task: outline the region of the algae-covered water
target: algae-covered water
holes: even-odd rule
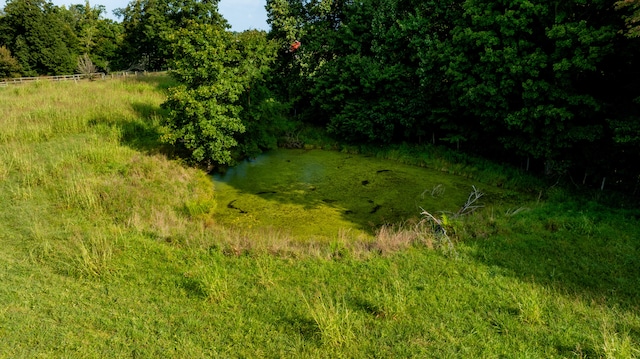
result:
[[[420,218],[421,207],[434,214],[443,211],[456,212],[466,200],[475,183],[464,178],[445,174],[439,171],[406,165],[373,157],[320,150],[287,150],[281,149],[268,152],[254,159],[243,162],[221,174],[213,175],[217,201],[216,218],[221,224],[246,228],[272,228],[283,230],[300,239],[333,239],[342,231],[349,231],[353,234],[372,235],[381,224],[399,223],[412,218]],[[478,187],[485,192],[483,186]]]

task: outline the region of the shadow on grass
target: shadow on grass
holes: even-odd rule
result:
[[[155,86],[158,89],[164,91],[171,87],[175,86],[179,83],[171,77],[168,73],[162,72],[164,73],[153,73],[145,75],[140,75],[136,77],[127,78],[126,81],[131,81],[145,83]]]
[[[466,243],[473,248],[474,257],[483,263],[501,268],[510,274],[523,280],[555,288],[563,292],[584,295],[594,302],[618,305],[635,310],[640,309],[640,239],[640,230],[630,214],[599,206],[584,211],[570,210],[575,204],[562,204],[548,203],[543,208],[519,215],[507,225],[508,232],[482,239],[476,239]]]
[[[92,121],[94,125],[100,124],[118,127],[121,131],[121,140],[122,144],[137,150],[149,153],[161,153],[170,157],[178,157],[176,149],[172,146],[162,142],[161,138],[160,127],[162,122],[162,118],[166,116],[166,111],[159,106],[152,105],[148,103],[140,102],[131,102],[130,105],[137,116],[135,119],[125,118],[115,120],[111,119],[97,118]],[[155,74],[143,75],[126,79],[125,81],[145,83],[154,86],[160,91],[164,92],[171,87],[176,86],[177,82],[164,72]]]
[[[317,346],[321,346],[321,337],[319,329],[316,322],[301,315],[298,316],[290,312],[283,311],[281,318],[273,323],[285,331],[293,335],[298,335],[307,343]]]
[[[152,154],[162,154],[170,158],[177,158],[181,157],[180,152],[173,146],[162,141],[160,129],[161,122],[165,112],[161,107],[139,102],[135,102],[130,105],[137,115],[135,118],[128,118],[110,119],[98,117],[90,121],[90,126],[105,126],[118,128],[120,133],[120,140],[121,144],[141,152]]]
[[[122,121],[117,124],[122,129],[122,142],[127,145],[135,149],[148,152],[165,151],[167,146],[161,140],[161,135],[159,131],[160,119],[165,115],[164,110],[157,106],[150,105],[145,103],[132,103],[131,106],[138,115],[138,119],[129,121]]]

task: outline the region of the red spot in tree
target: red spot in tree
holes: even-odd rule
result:
[[[295,52],[300,48],[301,44],[301,42],[296,40],[290,45],[289,52],[293,53],[294,52]]]

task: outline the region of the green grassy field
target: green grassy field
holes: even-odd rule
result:
[[[371,357],[470,358],[640,358],[640,211],[602,206],[590,198],[576,198],[559,189],[546,189],[540,198],[524,193],[518,206],[490,206],[448,225],[456,252],[440,247],[435,239],[417,240],[406,231],[390,229],[369,240],[339,235],[330,243],[300,243],[276,230],[260,231],[222,227],[215,219],[215,192],[207,175],[172,158],[172,149],[160,144],[160,107],[167,78],[152,77],[119,81],[39,84],[0,89],[0,358],[238,357],[367,358]],[[501,177],[475,168],[466,174],[486,178]],[[429,159],[451,169],[442,159]]]

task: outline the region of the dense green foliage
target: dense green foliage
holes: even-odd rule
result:
[[[0,15],[0,76],[74,73],[79,56],[88,56],[103,69],[171,69],[168,76],[94,82],[32,84],[0,89],[0,344],[0,357],[327,357],[456,357],[555,358],[578,357],[632,358],[640,356],[638,209],[603,191],[575,197],[565,187],[544,185],[518,171],[463,154],[467,151],[518,164],[585,184],[617,186],[634,194],[640,178],[640,113],[638,1],[416,0],[267,0],[271,32],[231,33],[217,10],[217,0],[136,0],[120,11],[123,23],[102,19],[103,7],[88,4],[60,8],[42,0],[9,0]],[[216,195],[207,173],[169,158],[186,151],[191,161],[219,166],[276,146],[286,131],[291,144],[299,147],[297,121],[327,129],[335,137],[327,147],[345,152],[340,165],[359,166],[359,153],[432,168],[433,197],[444,195],[437,183],[454,183],[451,174],[494,186],[484,206],[463,217],[442,212],[458,207],[467,194],[453,184],[430,216],[387,225],[370,224],[367,217],[356,221],[344,204],[323,194],[345,195],[340,184],[317,189],[309,183],[279,178],[288,197],[247,187],[264,202],[280,201],[309,221],[323,221],[310,211],[316,203],[329,204],[345,226],[302,238],[288,228],[275,228],[244,211],[242,221],[222,222],[218,205],[235,212],[232,199]],[[391,189],[408,181],[404,179],[363,200],[362,211],[380,211],[376,200],[393,201],[401,198]],[[368,176],[355,185],[369,186]]]
[[[78,57],[87,53],[100,71],[121,70],[165,70],[170,59],[170,45],[169,34],[183,27],[189,22],[208,24],[224,21],[217,11],[217,1],[179,1],[159,0],[131,1],[126,7],[115,11],[123,22],[117,22],[104,18],[105,7],[101,5],[91,6],[88,0],[81,4],[59,7],[43,0],[9,0],[0,14],[0,46],[6,47],[20,63],[20,75],[70,74],[75,72]],[[5,71],[0,77],[16,75],[16,71],[9,73]]]
[[[55,6],[43,0],[9,0],[0,16],[0,46],[7,47],[20,66],[11,71],[0,73],[0,77],[14,76],[19,74],[32,76],[39,75],[53,75],[70,74],[75,72],[79,55],[88,54],[101,70],[108,71],[111,62],[117,63],[117,50],[121,34],[120,25],[110,20],[103,19],[104,7],[91,7],[88,1],[83,5],[75,5],[68,8]]]
[[[628,27],[626,31],[626,35],[632,37],[640,37],[640,1],[636,0],[620,0],[615,3],[616,8],[628,12],[624,17]]]
[[[167,61],[171,58],[171,34],[175,31],[183,28],[192,22],[217,25],[225,22],[217,11],[218,0],[199,1],[195,0],[143,0],[141,1],[132,1],[123,9],[118,10],[119,15],[123,18],[124,36],[120,62],[126,63],[126,68],[145,70],[162,70],[167,68]]]
[[[8,48],[19,61],[24,73],[29,75],[46,74],[64,74],[73,72],[75,65],[75,59],[72,49],[74,45],[69,29],[57,14],[57,8],[42,0],[31,1],[21,0],[14,0],[8,2],[4,10],[4,14],[0,19],[0,30],[1,36],[0,43]]]
[[[169,110],[167,139],[173,142],[178,140],[189,150],[196,161],[212,161],[224,164],[231,161],[230,149],[238,144],[234,134],[244,132],[245,128],[238,116],[240,108],[236,103],[244,89],[243,83],[234,81],[237,74],[234,64],[241,60],[239,52],[235,51],[233,37],[220,26],[192,24],[190,26],[174,34],[174,50],[176,58],[173,75],[182,85],[172,88],[165,106]]]
[[[232,34],[224,29],[223,24],[205,24],[189,23],[186,27],[170,35],[169,39],[172,44],[172,76],[181,84],[171,89],[165,106],[169,111],[165,139],[172,143],[178,142],[188,150],[195,161],[216,164],[231,164],[234,159],[232,151],[240,150],[243,155],[252,155],[265,148],[274,148],[277,129],[273,126],[281,116],[278,112],[281,106],[269,97],[269,92],[262,83],[275,57],[275,49],[272,43],[266,40],[265,32],[250,31],[239,34]],[[248,132],[241,140],[239,134]]]
[[[60,9],[60,13],[63,17],[65,23],[71,27],[77,39],[76,53],[87,54],[100,71],[108,71],[112,69],[121,69],[121,60],[119,52],[122,45],[123,30],[122,25],[109,19],[104,19],[105,9],[101,5],[92,7],[87,0],[84,5],[71,5],[67,11]]]
[[[640,94],[637,78],[638,39],[623,36],[624,13],[615,9],[609,1],[580,1],[554,2],[459,0],[433,2],[402,0],[332,1],[274,0],[267,3],[272,37],[285,46],[295,38],[304,44],[296,54],[281,51],[279,71],[284,78],[282,96],[287,97],[294,93],[308,121],[325,125],[330,131],[347,140],[373,143],[416,142],[452,143],[465,150],[517,163],[532,161],[547,173],[573,175],[577,179],[615,177],[615,181],[632,190],[640,173],[628,164],[639,152],[636,133],[640,119],[638,104],[634,101]]]
[[[19,75],[21,71],[21,67],[17,59],[12,56],[11,51],[4,46],[0,46],[0,78],[13,77]]]

